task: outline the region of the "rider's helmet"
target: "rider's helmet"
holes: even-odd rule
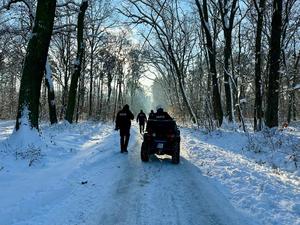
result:
[[[163,109],[162,105],[157,105],[156,109],[158,113],[159,112],[163,112]]]

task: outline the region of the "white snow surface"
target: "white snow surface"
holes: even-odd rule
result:
[[[300,183],[299,162],[293,160],[292,153],[299,158],[300,126],[292,127],[270,134],[260,133],[247,135],[240,132],[221,129],[209,134],[192,128],[181,128],[181,161],[179,165],[172,165],[169,156],[152,156],[149,163],[142,163],[140,159],[140,147],[142,139],[135,126],[132,128],[128,154],[119,154],[119,134],[113,130],[114,125],[89,122],[75,124],[61,123],[53,126],[43,125],[39,134],[37,132],[25,131],[11,135],[15,121],[0,121],[0,225],[113,225],[117,224],[138,225],[194,225],[252,225],[272,225],[300,225]],[[15,142],[26,139],[27,141],[20,144]],[[16,152],[24,153],[21,157]]]
[[[292,88],[295,90],[300,89],[300,83],[298,84],[297,84]]]

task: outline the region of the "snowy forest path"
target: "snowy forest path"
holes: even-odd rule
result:
[[[245,218],[233,208],[229,202],[201,173],[199,169],[186,159],[186,151],[182,149],[181,163],[178,165],[172,165],[170,157],[163,157],[151,156],[149,163],[143,163],[140,159],[140,153],[141,139],[136,128],[132,130],[131,142],[128,155],[124,155],[125,159],[122,159],[122,165],[119,178],[109,193],[109,201],[101,207],[99,218],[99,224],[112,225],[118,224],[143,225],[179,224],[184,225],[219,225],[250,224],[249,220]]]
[[[203,176],[199,168],[193,164],[186,150],[182,148],[181,161],[179,165],[172,164],[169,156],[151,156],[149,163],[143,163],[140,158],[140,149],[142,138],[138,131],[137,127],[133,126],[128,150],[128,154],[121,154],[119,148],[119,133],[114,131],[111,124],[82,123],[78,125],[72,125],[60,124],[56,126],[43,128],[42,137],[48,147],[42,151],[47,155],[31,168],[23,164],[27,161],[16,161],[20,166],[2,171],[2,176],[10,177],[0,182],[0,186],[4,188],[0,194],[4,208],[0,206],[0,217],[10,225],[32,224],[37,225],[126,225],[231,225],[250,224],[249,219],[236,210],[226,198],[210,180]],[[7,136],[7,125],[3,126],[0,133]]]

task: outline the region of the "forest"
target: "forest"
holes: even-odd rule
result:
[[[300,225],[300,0],[0,0],[0,221],[0,225],[215,225]]]
[[[72,122],[89,119],[106,121],[113,120],[119,108],[126,103],[130,104],[136,113],[140,109],[154,109],[159,103],[178,120],[184,123],[191,123],[213,130],[225,123],[237,124],[246,130],[245,123],[250,124],[253,129],[259,131],[266,127],[279,127],[296,120],[299,115],[300,65],[299,0],[224,0],[183,1],[154,0],[126,0],[122,1],[104,0],[77,1],[71,0],[59,1],[13,0],[3,0],[0,6],[0,86],[1,100],[0,119],[17,119],[16,128],[21,124],[20,118],[27,112],[32,127],[38,128],[39,120],[48,121],[52,124],[63,119]]]

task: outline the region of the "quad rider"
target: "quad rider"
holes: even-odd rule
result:
[[[154,119],[155,118],[155,114],[153,110],[151,110],[149,114],[148,119]]]
[[[168,113],[164,111],[162,107],[158,107],[157,110],[157,111],[154,116],[155,119],[160,120],[172,120],[172,118]]]

